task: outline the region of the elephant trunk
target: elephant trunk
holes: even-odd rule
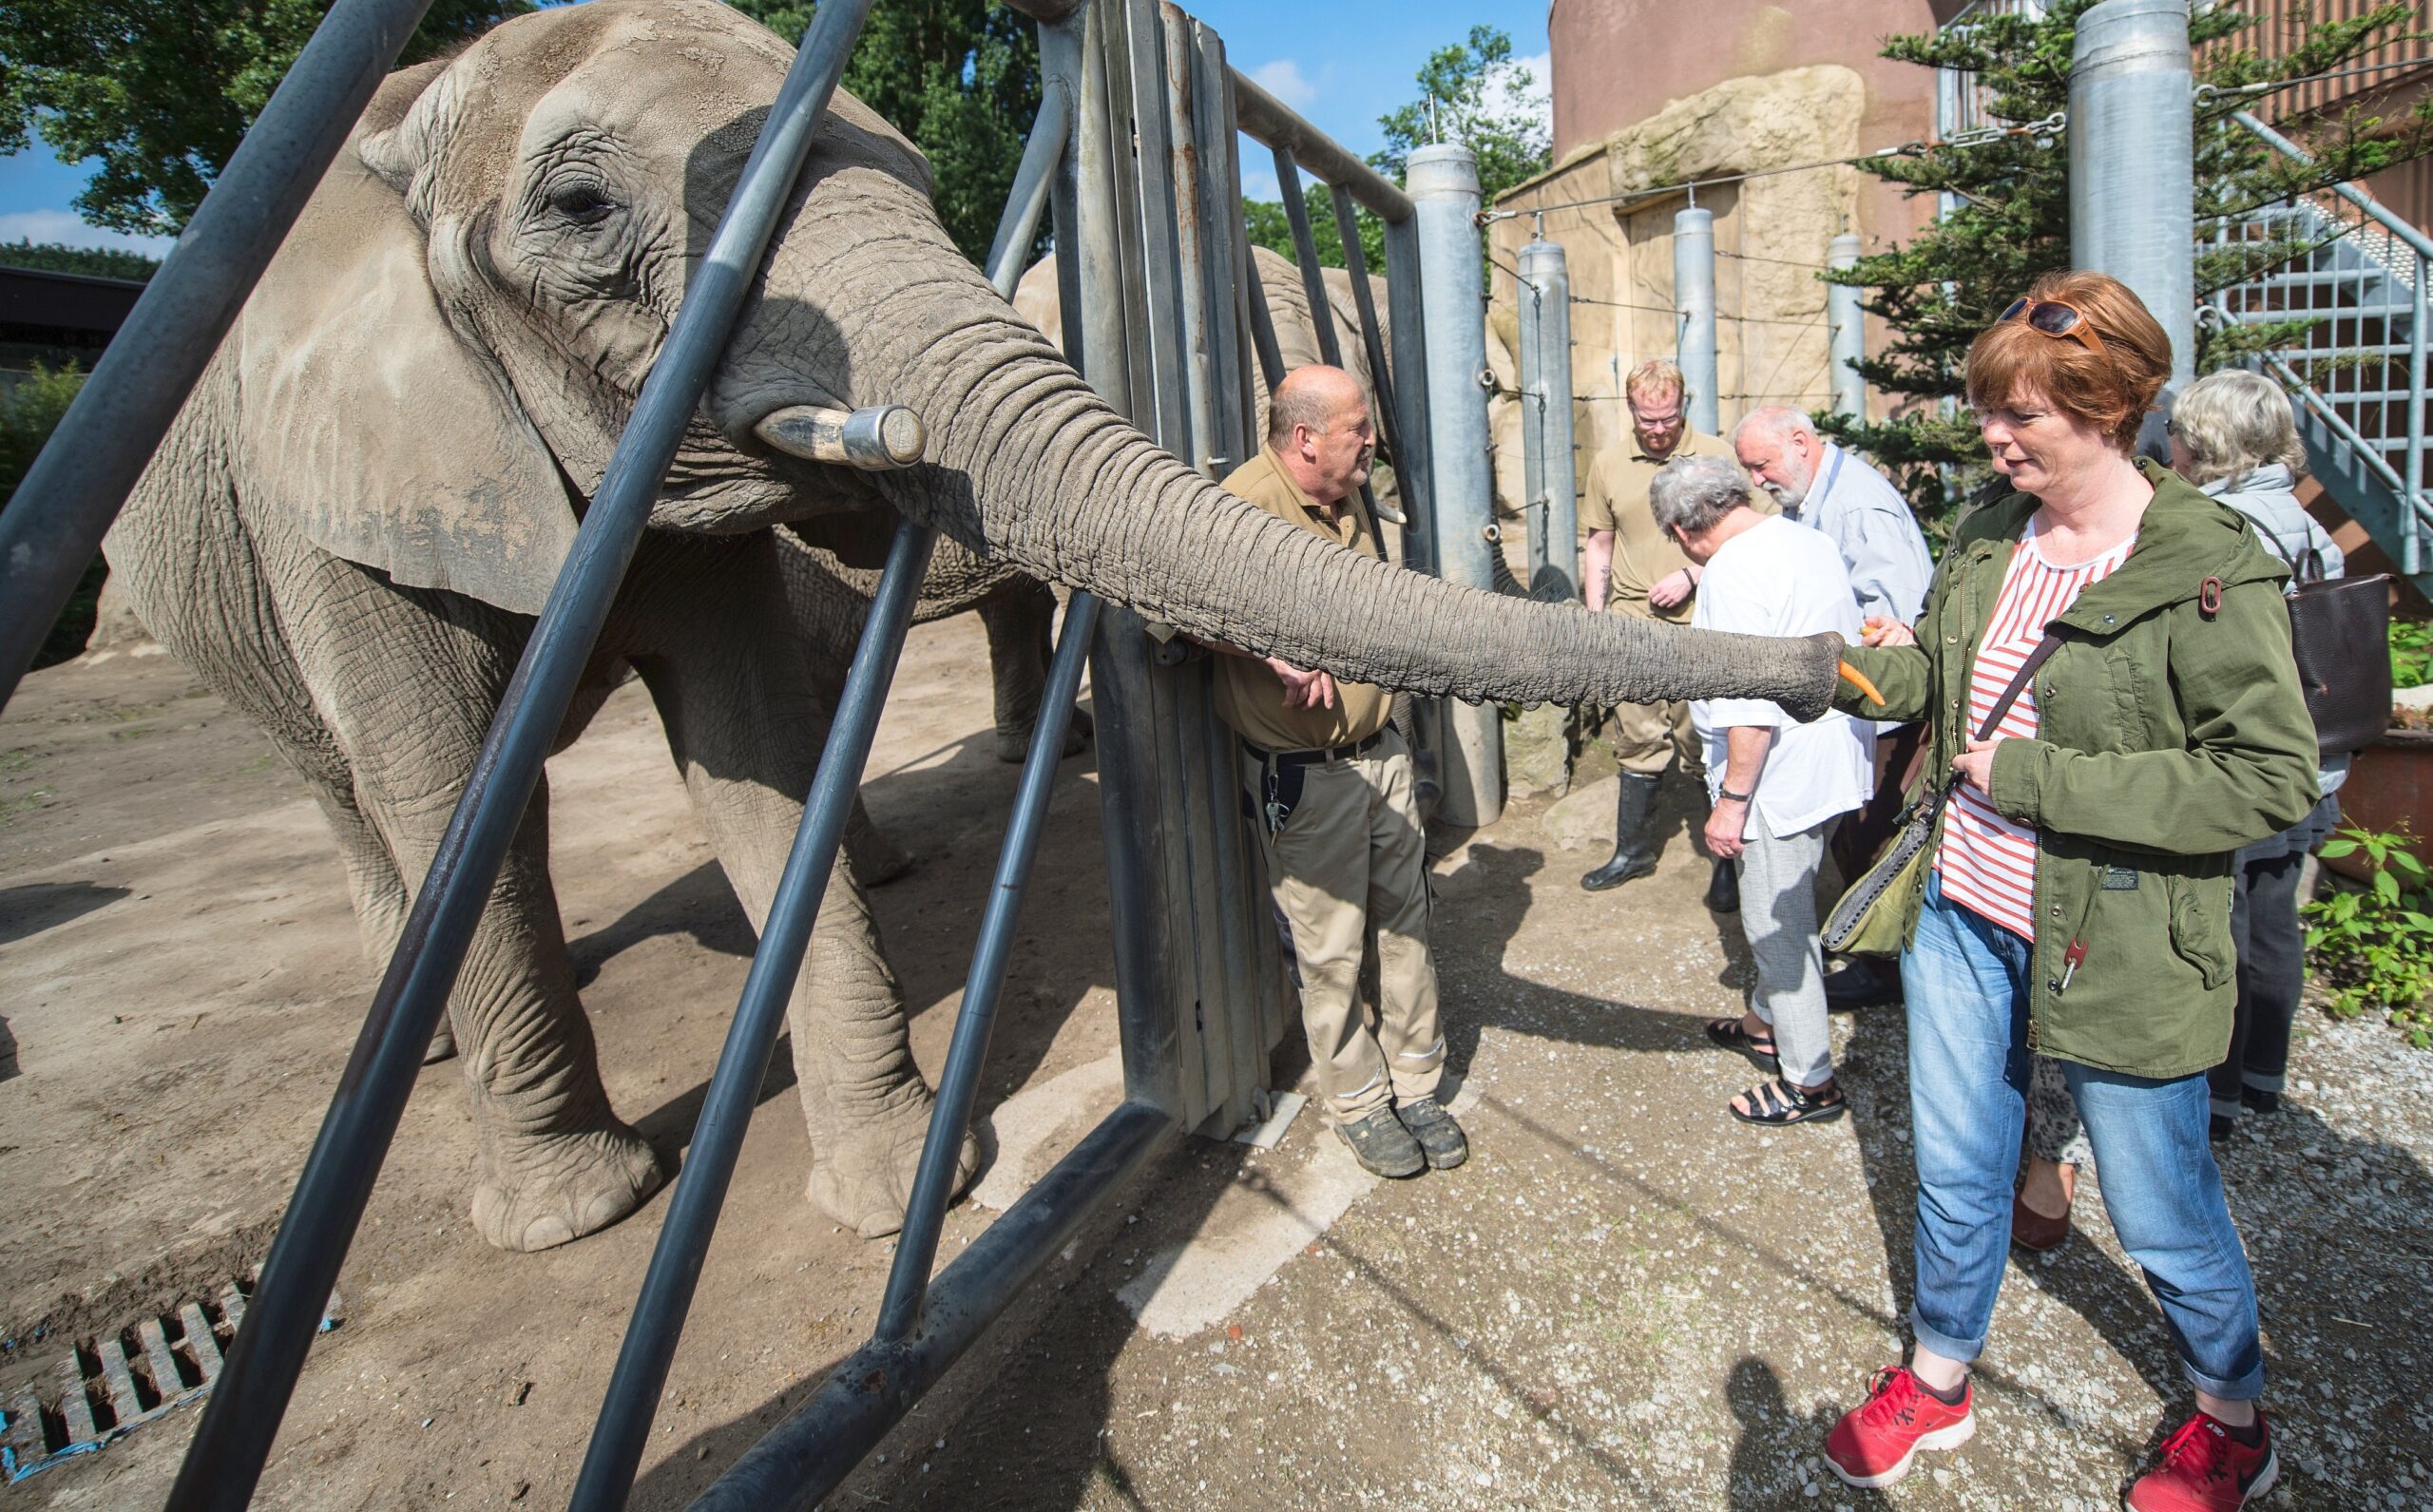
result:
[[[1224,491],[1154,444],[1110,409],[940,238],[936,258],[916,257],[898,239],[884,258],[857,259],[847,302],[864,325],[844,335],[853,350],[857,403],[900,402],[913,407],[930,426],[928,465],[872,479],[903,512],[1042,578],[1090,591],[1189,633],[1375,685],[1475,700],[1603,704],[1715,697],[1774,699],[1800,718],[1822,714],[1832,693],[1841,643],[1834,636],[1789,640],[1702,632],[1466,589],[1348,552]]]

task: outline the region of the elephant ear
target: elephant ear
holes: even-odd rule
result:
[[[326,551],[384,571],[401,585],[452,590],[516,613],[538,614],[574,539],[578,522],[554,458],[494,361],[450,324],[428,275],[427,243],[399,193],[352,152],[340,154],[244,312],[239,351],[242,440],[255,459],[254,484]],[[366,113],[367,125],[396,105],[384,97]]]

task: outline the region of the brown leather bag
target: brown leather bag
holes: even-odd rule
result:
[[[2389,723],[2392,691],[2388,648],[2388,574],[2324,579],[2319,554],[2309,551],[2298,586],[2287,601],[2296,664],[2321,753],[2360,752],[2382,736]]]

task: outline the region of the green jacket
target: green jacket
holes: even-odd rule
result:
[[[2028,1047],[2040,1053],[2131,1075],[2168,1079],[2212,1068],[2226,1055],[2235,995],[2230,916],[2234,850],[2293,825],[2316,801],[2314,734],[2294,667],[2279,560],[2254,540],[2243,517],[2160,467],[2139,464],[2156,488],[2129,557],[2059,620],[2063,642],[2036,677],[2040,738],[2001,742],[1993,764],[1990,798],[1997,812],[2039,833]],[[1844,684],[1836,706],[1860,717],[1933,722],[1927,781],[1944,780],[1969,733],[1963,728],[1971,669],[2015,547],[2040,500],[2015,492],[1963,518],[1934,578],[1912,647],[1853,648],[1848,658],[1886,697],[1880,705]],[[1912,938],[1928,869],[1921,867],[1906,907]],[[2202,591],[2218,579],[2218,607]]]

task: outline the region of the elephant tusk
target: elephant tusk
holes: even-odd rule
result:
[[[804,405],[785,407],[763,416],[753,428],[756,437],[771,447],[795,457],[873,471],[898,469],[920,462],[926,444],[926,424],[912,409],[891,403],[850,411]]]

